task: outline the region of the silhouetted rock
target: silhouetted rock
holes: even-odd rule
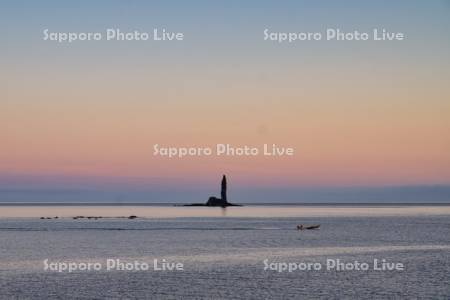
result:
[[[229,203],[227,200],[227,182],[226,177],[224,174],[222,179],[221,186],[221,198],[218,198],[213,196],[209,197],[208,201],[204,204],[199,203],[189,204],[183,205],[186,206],[201,206],[218,207],[239,206],[243,206],[237,204]]]
[[[129,219],[135,219],[138,217],[134,215],[132,215],[127,218]]]
[[[225,205],[228,203],[222,199],[214,197],[210,197],[207,202],[206,205],[207,206],[220,206]]]

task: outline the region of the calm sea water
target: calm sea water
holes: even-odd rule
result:
[[[153,298],[158,299],[257,299],[354,298],[358,299],[407,298],[450,299],[450,215],[448,206],[437,208],[429,207],[408,208],[402,207],[288,207],[289,213],[283,207],[239,208],[224,211],[214,208],[180,208],[124,207],[72,208],[0,207],[0,299],[104,298],[115,299]],[[92,271],[60,272],[44,270],[44,259],[54,262],[104,262],[108,259],[119,259],[124,262],[140,261],[152,264],[155,259],[184,263],[184,271]],[[325,266],[327,259],[349,262],[360,261],[372,265],[375,259],[404,264],[405,271],[350,270],[342,271],[321,269],[308,271],[279,272],[272,270],[264,270],[264,262],[289,263],[314,262]],[[312,231],[296,231],[296,224],[321,224],[321,229]],[[81,213],[85,215],[101,215],[112,217],[95,220],[70,218]],[[139,215],[138,219],[113,218],[130,214]],[[39,216],[53,216],[59,214],[59,219],[41,220]]]

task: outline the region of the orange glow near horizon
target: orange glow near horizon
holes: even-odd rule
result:
[[[197,176],[205,179],[220,173],[228,173],[250,182],[266,182],[296,184],[368,184],[450,183],[450,120],[449,88],[438,81],[423,82],[420,86],[413,83],[418,79],[405,74],[392,85],[391,78],[377,77],[349,70],[345,78],[337,79],[333,76],[323,76],[320,85],[304,69],[302,73],[288,74],[282,78],[266,76],[263,83],[258,77],[244,78],[226,73],[215,74],[215,80],[209,80],[210,74],[189,77],[183,73],[170,77],[175,87],[167,86],[168,77],[156,78],[150,74],[144,77],[150,82],[105,74],[83,80],[83,73],[57,77],[57,72],[41,77],[31,74],[21,82],[18,76],[10,79],[7,101],[1,103],[0,118],[2,124],[1,135],[0,165],[3,172],[149,177]],[[214,147],[216,143],[228,143],[237,147],[244,145],[261,147],[265,143],[295,148],[295,157],[219,157],[171,159],[152,156],[154,144],[176,147]],[[19,83],[28,86],[20,89]],[[303,84],[295,85],[296,79]]]

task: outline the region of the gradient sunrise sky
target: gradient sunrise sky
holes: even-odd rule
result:
[[[222,173],[228,174],[236,185],[257,187],[298,187],[422,185],[450,185],[450,6],[449,1],[305,1],[101,1],[1,1],[0,6],[0,90],[0,186],[7,189],[13,186],[32,187],[45,181],[47,190],[73,180],[79,186],[109,182],[144,185],[199,187],[219,181]],[[172,159],[153,157],[153,144],[177,146],[212,146],[217,143],[259,146],[264,143],[273,143],[296,148],[295,157],[273,158],[223,157]],[[262,40],[265,27],[275,31],[323,31],[327,28],[340,28],[345,31],[371,31],[374,27],[406,33],[406,40],[385,42],[346,42],[318,41],[279,44]],[[102,32],[107,28],[148,31],[158,28],[185,33],[185,41],[162,43],[137,41],[121,42],[80,42],[61,44],[42,40],[42,31],[47,28],[51,31]]]

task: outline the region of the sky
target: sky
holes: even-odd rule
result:
[[[450,199],[450,123],[450,1],[444,1],[249,1],[83,1],[7,1],[0,4],[0,201],[29,201],[33,199],[125,199],[149,199],[153,201],[180,201],[205,195],[204,190],[215,192],[222,174],[227,174],[236,190],[236,197],[274,201],[305,195],[313,202],[323,191],[367,188],[366,198],[375,199],[373,189],[424,187],[420,192],[408,193],[427,201]],[[180,146],[212,146],[218,143],[258,146],[267,143],[296,148],[294,157],[209,157],[174,159],[153,156],[153,144]],[[266,28],[272,31],[323,31],[327,28],[366,31],[379,28],[405,33],[405,41],[307,41],[281,44],[263,40],[263,32]],[[55,32],[98,32],[108,28],[148,31],[158,28],[184,33],[185,40],[176,42],[127,41],[123,42],[94,41],[90,42],[58,43],[43,40],[43,29]],[[345,193],[336,198],[354,197]],[[428,193],[430,185],[438,189]]]

